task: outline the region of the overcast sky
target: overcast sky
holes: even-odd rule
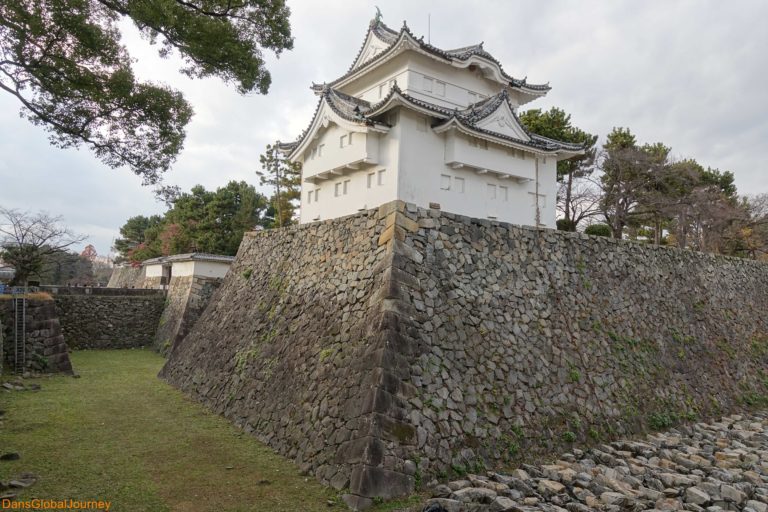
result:
[[[212,190],[234,179],[259,184],[254,173],[265,145],[277,139],[291,141],[308,125],[317,100],[309,89],[311,82],[331,81],[346,72],[363,41],[368,23],[379,5],[385,23],[398,30],[405,19],[413,32],[426,38],[431,15],[431,43],[444,49],[485,41],[485,48],[500,60],[508,73],[534,83],[549,82],[552,88],[547,97],[527,105],[531,108],[559,107],[571,114],[574,125],[603,137],[615,126],[629,126],[641,143],[661,141],[671,147],[676,158],[696,158],[702,165],[733,171],[740,194],[768,192],[765,158],[768,147],[768,29],[768,2],[740,0],[642,1],[587,0],[411,1],[289,0],[295,49],[267,62],[274,80],[269,95],[242,96],[215,80],[189,80],[177,73],[178,61],[160,59],[127,23],[124,39],[135,59],[137,76],[167,83],[182,90],[195,109],[183,152],[165,180],[186,190],[199,183]],[[46,132],[19,118],[15,99],[0,92],[0,206],[45,211],[62,216],[74,230],[87,235],[100,254],[107,254],[120,226],[132,215],[160,213],[165,209],[128,169],[108,169],[86,150],[59,150],[48,145]]]

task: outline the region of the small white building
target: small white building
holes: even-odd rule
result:
[[[496,219],[517,224],[555,227],[556,161],[584,153],[582,146],[558,142],[532,133],[523,128],[517,116],[517,108],[548,93],[550,86],[530,84],[507,74],[498,61],[479,44],[451,50],[442,50],[415,37],[404,23],[399,32],[388,28],[378,16],[370,23],[364,43],[346,74],[331,82],[311,86],[320,99],[311,123],[296,142],[279,145],[291,161],[302,163],[301,223],[339,217],[398,200],[478,218]]]
[[[164,285],[170,284],[172,277],[198,277],[218,279],[223,279],[234,260],[234,256],[229,256],[200,253],[189,253],[161,257],[149,259],[143,262],[145,283],[152,287],[156,287],[160,282]]]
[[[13,267],[6,265],[0,260],[0,283],[7,283],[13,280],[15,274],[15,270]]]

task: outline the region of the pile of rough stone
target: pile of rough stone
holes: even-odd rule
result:
[[[41,389],[40,384],[35,383],[25,384],[23,380],[19,379],[15,379],[17,380],[7,382],[3,382],[0,386],[3,390],[7,392],[16,391],[25,391],[30,390],[37,391]]]
[[[0,481],[0,499],[15,499],[19,490],[29,487],[37,481],[36,475],[26,472],[11,478],[8,482]],[[14,461],[19,460],[20,457],[18,453],[12,452],[0,455],[0,463],[7,461]]]
[[[600,510],[611,512],[653,510],[665,511],[686,510],[695,512],[729,510],[756,512],[768,512],[768,413],[748,416],[734,415],[713,423],[700,423],[648,436],[643,441],[620,441],[594,448],[586,452],[575,450],[551,464],[536,466],[525,465],[507,475],[489,472],[486,476],[472,475],[434,488],[434,496],[422,510],[426,512],[492,512],[513,511],[582,512]]]

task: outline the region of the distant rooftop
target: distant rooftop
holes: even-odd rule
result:
[[[227,263],[232,263],[236,257],[232,256],[205,253],[188,253],[184,254],[181,254],[159,257],[146,260],[142,262],[142,266],[163,264],[166,263],[190,261],[203,261]]]

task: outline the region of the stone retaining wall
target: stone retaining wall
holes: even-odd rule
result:
[[[174,350],[160,375],[335,487],[348,488],[347,503],[360,509],[376,498],[408,493],[421,477],[508,463],[524,454],[550,453],[565,444],[600,440],[662,424],[715,415],[768,399],[768,266],[755,262],[462,217],[397,202],[349,217],[245,236],[231,271],[197,325]]]
[[[68,348],[64,340],[53,300],[49,299],[28,299],[26,313],[26,330],[25,371],[48,373],[62,372],[72,374],[72,368],[68,353]],[[14,301],[9,298],[0,298],[0,323],[3,331],[0,336],[3,341],[3,359],[0,364],[5,363],[8,368],[13,368],[15,359],[14,332],[15,310]]]
[[[154,342],[155,349],[166,355],[170,349],[184,338],[203,312],[215,290],[221,285],[224,279],[196,276],[173,276],[170,281],[165,308],[160,319]]]
[[[84,287],[73,287],[49,285],[43,285],[38,287],[40,291],[54,295],[77,295],[81,296],[86,295],[111,296],[157,296],[158,290],[153,289],[131,288]]]
[[[152,346],[154,338],[165,303],[165,294],[160,290],[150,296],[140,295],[118,296],[96,295],[55,295],[55,302],[65,339],[70,348],[82,349],[133,348]]]
[[[107,286],[109,288],[142,288],[145,277],[145,271],[143,267],[114,267]]]

